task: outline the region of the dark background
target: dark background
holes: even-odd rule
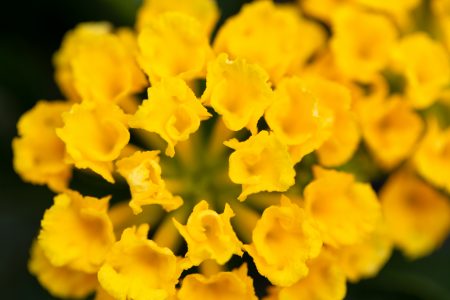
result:
[[[30,244],[39,229],[39,223],[44,210],[52,204],[52,194],[47,188],[34,186],[22,182],[12,169],[11,139],[16,135],[15,124],[22,113],[29,109],[40,99],[60,99],[61,95],[54,82],[51,61],[52,54],[57,50],[64,33],[80,22],[107,20],[118,26],[133,26],[136,9],[140,6],[140,0],[42,0],[8,1],[0,1],[0,190],[0,299],[38,299],[42,300],[53,299],[27,271],[26,266]],[[392,259],[377,278],[349,286],[348,299],[435,299],[450,300],[450,246],[448,241],[442,248],[429,257],[412,262],[405,260],[399,253],[395,253]],[[218,0],[222,13],[222,19],[237,12],[244,0]]]

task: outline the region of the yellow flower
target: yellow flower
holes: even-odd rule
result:
[[[278,82],[282,77],[302,67],[305,63],[323,44],[325,40],[325,33],[321,27],[314,23],[300,18],[296,6],[278,5],[266,0],[246,4],[238,14],[228,19],[220,29],[214,43],[214,50],[218,53],[223,52],[227,53],[233,58],[243,58],[252,63],[257,63],[267,71],[274,82]]]
[[[65,36],[60,49],[55,55],[54,62],[56,68],[55,77],[63,92],[69,99],[74,100],[109,102],[119,102],[129,95],[139,92],[145,87],[147,83],[143,73],[139,68],[134,55],[118,36],[111,32],[111,26],[107,23],[85,23],[79,25]]]
[[[216,112],[222,116],[225,124],[230,129],[236,131],[246,127],[254,133],[257,133],[257,122],[262,116],[272,100],[272,91],[268,80],[268,76],[264,69],[255,64],[250,64],[244,59],[229,60],[227,54],[222,53],[213,61],[208,66],[206,81],[206,89],[201,99],[207,104],[213,107]]]
[[[389,230],[384,220],[380,220],[375,229],[369,236],[362,241],[356,244],[339,248],[336,252],[339,261],[348,279],[352,282],[356,282],[361,279],[376,276],[379,271],[389,259],[392,252],[393,244],[389,234]]]
[[[205,300],[233,300],[237,299],[242,300],[257,300],[253,287],[253,280],[247,274],[247,267],[244,263],[241,267],[230,272],[221,272],[209,277],[199,274],[192,274],[188,275],[183,279],[181,287],[178,293],[178,300],[184,300],[200,299]]]
[[[378,72],[384,69],[388,62],[390,52],[395,43],[397,34],[394,26],[385,16],[359,10],[353,7],[342,7],[333,15],[332,22],[333,35],[330,44],[337,66],[344,75],[352,79],[365,82],[370,80]]]
[[[390,178],[381,191],[380,196],[383,211],[390,234],[396,246],[400,248],[406,255],[412,258],[417,258],[428,254],[443,243],[450,231],[450,205],[447,197],[434,190],[433,188],[418,178],[409,170],[403,170],[395,174]]]
[[[304,80],[297,77],[283,79],[277,86],[275,93],[273,102],[266,111],[265,118],[269,126],[276,136],[285,144],[289,146],[289,151],[294,162],[299,162],[303,156],[311,152],[319,147],[330,137],[333,119],[333,112],[309,90]]]
[[[187,140],[191,134],[197,131],[200,125],[200,121],[207,119],[210,115],[200,102],[192,91],[182,79],[175,78],[166,78],[150,87],[148,90],[149,99],[143,102],[134,116],[130,121],[131,128],[139,128],[159,134],[168,144],[166,151],[166,155],[173,157],[175,153],[175,146],[177,142]]]
[[[369,149],[383,168],[390,169],[396,166],[403,160],[409,157],[421,134],[423,129],[423,122],[419,115],[414,111],[409,103],[398,96],[394,96],[386,100],[378,98],[373,100],[361,101],[358,104],[358,113],[364,139]]]
[[[446,85],[450,83],[450,63],[448,54],[442,44],[432,40],[426,33],[418,32],[404,37],[393,51],[393,68],[402,73],[406,79],[406,90],[407,98],[415,108],[425,108],[433,104],[438,98]]]
[[[107,214],[109,197],[99,199],[91,197],[83,197],[79,193],[72,191],[67,191],[63,194],[60,194],[55,197],[53,206],[46,211],[41,224],[42,228],[38,237],[39,245],[52,265],[59,267],[67,266],[73,269],[91,273],[97,272],[102,263],[107,252],[115,240],[112,224]]]
[[[114,244],[106,258],[105,262],[100,269],[98,273],[98,279],[103,289],[115,299],[154,300],[165,300],[170,296],[175,294],[175,287],[181,274],[182,270],[176,256],[172,252],[169,248],[161,247],[157,245],[154,241],[146,239],[149,229],[148,225],[141,225],[137,230],[135,227],[125,229],[120,240]]]
[[[248,1],[236,15],[220,20],[221,28],[215,28],[219,15],[217,0],[143,0],[134,28],[113,28],[109,23],[83,23],[68,32],[54,57],[55,77],[68,102],[41,102],[18,121],[18,136],[13,142],[15,170],[28,182],[47,185],[59,194],[44,215],[39,236],[32,249],[29,269],[54,297],[129,300],[257,300],[252,275],[267,277],[269,287],[267,300],[340,300],[346,295],[346,280],[353,282],[376,275],[388,259],[395,245],[412,258],[423,256],[442,244],[450,232],[450,203],[444,193],[450,191],[450,128],[440,128],[432,121],[425,132],[423,118],[435,118],[445,124],[446,105],[450,103],[450,59],[444,44],[450,41],[450,0],[351,0],[305,0],[289,1],[262,0]],[[109,198],[85,197],[67,188],[81,184],[75,180],[69,184],[72,166],[100,175],[114,191],[128,184],[129,195],[115,194],[113,208],[109,209]],[[381,204],[370,184],[356,181],[362,177],[375,184],[388,178],[380,193]],[[390,176],[401,163],[410,164],[406,171]],[[145,86],[148,97],[143,101],[141,93]],[[248,260],[252,267],[249,273],[243,260]],[[420,26],[431,33],[414,32]],[[312,166],[316,163],[336,170]]]
[[[118,158],[122,150],[128,143],[130,136],[126,123],[128,119],[120,108],[112,104],[88,102],[84,102],[80,104],[74,104],[69,112],[63,113],[64,126],[56,130],[57,134],[64,142],[71,161],[78,168],[88,168],[100,175],[106,180],[112,183],[114,182],[112,175],[113,165],[112,161]]]
[[[317,96],[319,102],[331,110],[333,115],[333,121],[331,129],[331,135],[317,150],[318,158],[322,165],[329,166],[336,166],[341,165],[348,161],[353,155],[357,148],[360,138],[359,128],[355,117],[351,109],[352,100],[350,90],[338,83],[317,76],[309,77],[304,78],[307,89]]]
[[[287,287],[281,288],[278,295],[279,300],[313,299],[322,300],[337,300],[344,299],[346,292],[346,277],[338,262],[331,252],[323,249],[318,257],[307,263],[309,270],[308,275],[291,286]]]
[[[380,216],[380,206],[375,193],[369,184],[356,182],[352,174],[331,170],[327,170],[318,167],[314,168],[315,180],[308,184],[304,190],[305,208],[309,215],[312,216],[317,223],[325,243],[334,247],[345,245],[355,244],[360,241],[373,231]]]
[[[28,268],[31,273],[36,276],[40,284],[46,288],[54,297],[65,298],[84,298],[94,291],[98,283],[96,273],[87,273],[72,269],[67,266],[56,266],[52,265],[37,242],[33,242],[31,249],[31,256],[28,264]]]
[[[219,17],[219,11],[215,0],[145,0],[144,3],[139,10],[137,16],[136,27],[141,30],[150,24],[156,18],[160,15],[166,12],[173,11],[181,12],[193,17],[199,21],[201,25],[201,28],[208,36],[214,28]]]
[[[153,19],[147,25],[138,35],[138,42],[140,50],[140,65],[149,76],[152,83],[153,84],[165,77],[177,76],[186,80],[202,76],[205,72],[207,61],[211,55],[211,51],[207,37],[201,29],[200,23],[194,18],[184,14],[176,12],[167,12]]]
[[[292,203],[288,198],[283,196],[281,200],[281,205],[268,207],[257,222],[255,229],[253,231],[253,241],[251,245],[244,246],[246,251],[251,255],[255,263],[259,273],[265,276],[274,284],[280,286],[290,286],[308,274],[308,268],[306,262],[319,255],[322,245],[322,240],[313,220],[309,217],[305,211],[297,205]]]
[[[230,223],[230,219],[235,214],[227,203],[223,213],[219,215],[216,211],[209,209],[208,202],[201,200],[194,208],[185,226],[182,225],[174,219],[174,223],[180,233],[186,241],[188,246],[188,250],[186,256],[194,265],[198,265],[205,260],[210,259],[214,259],[220,264],[224,264],[230,259],[233,254],[242,255],[241,248],[242,244],[237,237]]]
[[[264,191],[285,191],[295,183],[295,172],[293,163],[285,146],[277,138],[274,134],[270,134],[266,131],[261,131],[256,135],[252,136],[246,141],[240,142],[235,139],[225,142],[225,145],[236,150],[229,156],[229,174],[231,181],[238,184],[242,184],[242,191],[238,198],[241,201],[245,200],[248,195]]]
[[[439,126],[435,120],[431,120],[428,124],[428,128],[424,137],[420,143],[413,159],[415,166],[420,175],[433,184],[450,192],[450,127],[444,130],[439,128]]]
[[[59,101],[55,102],[39,101],[31,110],[22,115],[17,125],[19,137],[14,139],[12,144],[14,155],[13,165],[16,172],[26,181],[36,184],[46,184],[54,191],[63,191],[67,186],[71,176],[71,166],[64,161],[66,153],[64,143],[56,136],[55,128],[62,126],[61,112],[62,113],[70,108],[70,104]]]
[[[135,214],[142,212],[142,205],[157,204],[162,205],[165,210],[170,211],[175,209],[182,205],[183,201],[180,197],[172,195],[165,185],[165,183],[161,176],[162,171],[159,162],[159,151],[137,151],[130,156],[116,162],[117,170],[127,181],[130,187],[132,198],[129,204]]]

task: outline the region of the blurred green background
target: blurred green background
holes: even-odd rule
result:
[[[37,299],[42,300],[53,299],[27,271],[26,267],[30,245],[38,230],[40,219],[45,209],[51,205],[53,195],[45,188],[23,183],[12,169],[11,139],[16,135],[15,124],[22,113],[31,108],[38,99],[60,99],[61,95],[54,82],[51,61],[52,55],[58,47],[65,32],[74,27],[77,23],[87,21],[109,21],[118,26],[133,26],[135,13],[140,4],[141,0],[45,0],[37,1],[27,0],[25,1],[2,1],[0,9],[0,199],[0,281],[1,299]],[[396,253],[377,278],[365,281],[349,286],[347,299],[403,299],[446,300],[450,299],[450,244],[448,240],[445,245],[431,256],[413,262],[405,260],[401,254]],[[237,12],[242,4],[250,1],[236,0],[218,0],[222,13],[222,21],[227,17]],[[258,279],[256,283],[257,287],[263,286],[264,282]]]

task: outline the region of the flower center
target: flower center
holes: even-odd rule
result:
[[[209,131],[208,125],[202,126],[199,131],[188,140],[181,143],[179,151],[177,151],[174,158],[161,156],[161,165],[163,172],[163,177],[167,184],[168,189],[175,195],[179,195],[183,198],[185,205],[193,206],[201,200],[206,200],[212,207],[223,208],[224,204],[237,199],[240,192],[240,186],[232,183],[228,175],[228,157],[231,150],[223,145],[223,140],[213,138],[213,133]],[[167,174],[163,171],[167,169],[173,170]]]

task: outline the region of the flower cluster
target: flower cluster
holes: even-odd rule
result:
[[[115,29],[108,23],[85,23],[68,32],[54,58],[55,78],[67,101],[41,101],[21,117],[13,144],[15,170],[26,181],[47,186],[57,194],[42,219],[40,232],[32,247],[29,269],[49,292],[59,298],[82,298],[95,293],[95,300],[234,299],[314,299],[343,299],[347,283],[376,275],[388,259],[394,246],[413,259],[429,254],[443,242],[450,231],[450,130],[449,126],[450,96],[450,0],[387,0],[301,0],[296,3],[278,4],[268,0],[250,2],[218,28],[219,10],[214,0],[146,0],[138,13],[135,29],[125,28]],[[106,194],[98,197],[82,195],[73,188],[73,171],[129,189],[130,198],[117,200]],[[255,271],[249,272],[249,266],[271,283],[266,291],[255,291],[253,282]],[[430,15],[425,25],[414,18],[416,11],[425,11]],[[375,189],[369,184],[387,178],[386,183]],[[140,99],[146,87],[148,97]]]

